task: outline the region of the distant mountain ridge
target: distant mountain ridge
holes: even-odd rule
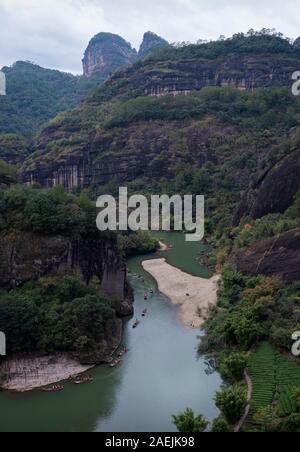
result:
[[[59,113],[73,108],[93,89],[103,82],[103,78],[96,76],[90,79],[50,69],[46,69],[30,62],[18,61],[10,67],[4,67],[2,70],[6,76],[7,96],[0,96],[0,134],[15,133],[29,137],[37,132],[43,125],[49,121]]]

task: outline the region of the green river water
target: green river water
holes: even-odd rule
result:
[[[77,386],[66,382],[64,391],[59,393],[43,393],[39,391],[23,394],[0,393],[0,432],[171,432],[176,431],[171,421],[171,416],[189,407],[211,419],[218,415],[213,400],[214,394],[220,388],[221,380],[217,373],[208,376],[204,359],[198,356],[197,350],[199,331],[190,330],[183,327],[177,322],[177,309],[161,294],[156,291],[146,303],[144,299],[144,291],[150,287],[156,288],[155,282],[141,267],[142,257],[131,259],[128,263],[131,273],[143,274],[144,280],[131,276],[131,282],[135,290],[135,317],[139,317],[146,306],[149,312],[136,330],[132,329],[132,319],[125,321],[123,342],[130,350],[120,367],[112,368],[102,365],[91,372],[95,378],[94,382],[88,385]],[[166,257],[169,263],[198,276],[209,276],[208,270],[200,266],[197,260],[203,244],[185,244],[183,234],[160,234],[159,238],[174,246],[172,251],[158,255]]]

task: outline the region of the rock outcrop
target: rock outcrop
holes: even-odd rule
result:
[[[251,276],[265,275],[266,276],[277,276],[281,278],[286,285],[300,280],[300,228],[279,235],[271,239],[261,242],[246,252],[238,252],[233,259],[233,263],[237,270]]]
[[[118,303],[118,310],[121,315],[128,315],[132,313],[132,293],[128,283],[126,265],[119,256],[115,243],[107,240],[82,240],[74,241],[62,236],[42,236],[31,233],[21,233],[23,234],[1,235],[0,240],[0,287],[9,290],[21,286],[28,281],[47,276],[62,276],[71,275],[76,276],[88,283],[94,278],[98,279],[105,294],[112,300]]]
[[[39,357],[35,356],[10,357],[1,362],[0,360],[0,380],[1,388],[8,391],[25,392],[34,390],[34,389],[51,385],[60,381],[67,380],[71,377],[85,372],[94,366],[83,366],[76,360],[67,354],[60,353],[52,355]]]
[[[166,40],[161,37],[150,31],[146,33],[145,32],[143,39],[143,41],[140,47],[138,54],[138,59],[142,60],[146,58],[156,49],[162,48],[166,47],[170,45]]]
[[[85,52],[83,60],[83,71],[85,76],[89,77],[96,74],[101,77],[106,78],[112,73],[119,69],[133,64],[137,59],[137,54],[136,50],[132,48],[130,43],[126,42],[124,39],[117,35],[109,33],[100,33],[92,38]]]
[[[114,89],[114,95],[122,94],[127,90],[142,95],[160,96],[167,94],[187,93],[193,90],[200,90],[208,86],[221,87],[230,86],[242,90],[252,91],[259,88],[286,87],[291,87],[291,74],[299,70],[300,58],[276,55],[258,54],[247,54],[239,56],[229,55],[223,58],[210,59],[200,58],[186,58],[153,62],[146,60],[141,64],[116,73],[107,81],[107,85]],[[120,85],[121,79],[127,82]]]
[[[300,148],[298,148],[278,162],[261,176],[258,180],[247,192],[244,196],[234,216],[233,225],[238,226],[243,216],[248,216],[257,219],[269,214],[276,213],[284,213],[293,203],[295,196],[300,189]]]

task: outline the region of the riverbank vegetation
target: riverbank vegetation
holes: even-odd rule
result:
[[[127,258],[136,255],[141,255],[146,254],[153,253],[159,249],[159,242],[147,232],[140,231],[136,233],[130,231],[127,233],[118,234],[118,245],[121,253]]]
[[[204,432],[207,428],[209,424],[205,418],[201,415],[195,417],[194,413],[191,409],[187,409],[184,413],[172,417],[173,421],[179,432],[184,433],[200,433]]]
[[[217,306],[213,308],[203,328],[205,333],[199,347],[200,353],[209,356],[209,363],[220,372],[228,388],[216,395],[215,401],[222,414],[210,427],[209,431],[233,431],[244,413],[247,404],[246,391],[244,384],[245,370],[250,377],[252,386],[251,391],[250,412],[243,427],[244,431],[300,431],[299,399],[300,383],[300,361],[291,355],[293,341],[292,336],[294,332],[299,330],[300,320],[299,308],[300,292],[300,282],[285,287],[278,278],[261,276],[253,278],[248,277],[226,266],[223,271]]]
[[[250,414],[244,429],[275,430],[290,429],[289,425],[293,423],[294,428],[300,429],[300,424],[296,425],[298,406],[295,400],[296,394],[300,384],[300,363],[293,359],[290,353],[293,343],[292,334],[299,329],[300,319],[299,314],[300,284],[296,283],[285,288],[279,279],[266,277],[250,278],[227,267],[223,272],[222,283],[218,298],[218,306],[213,310],[204,328],[206,333],[200,345],[200,352],[205,353],[211,353],[215,360],[215,365],[227,382],[234,385],[243,379],[243,371],[247,368],[253,384]],[[221,410],[228,422],[232,425],[233,421]]]
[[[0,290],[0,330],[5,331],[7,338],[7,351],[9,355],[19,353],[52,353],[58,351],[66,351],[79,353],[98,350],[103,345],[107,331],[115,329],[117,321],[115,309],[111,303],[100,293],[98,288],[92,285],[87,286],[74,277],[54,278],[49,277],[40,279],[26,284],[21,288],[9,291]]]

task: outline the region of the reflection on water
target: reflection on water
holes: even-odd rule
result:
[[[130,270],[144,276],[144,281],[132,276],[132,283],[135,289],[135,316],[140,318],[143,310],[147,307],[149,312],[136,330],[132,329],[132,320],[125,322],[124,335],[124,342],[130,350],[124,358],[122,366],[112,369],[107,366],[100,366],[92,372],[95,380],[92,384],[77,386],[71,383],[66,383],[64,392],[47,394],[39,392],[21,395],[4,393],[0,394],[0,431],[82,432],[99,431],[119,432],[124,431],[174,431],[170,416],[190,407],[212,420],[217,414],[213,401],[214,392],[220,387],[221,381],[217,374],[207,375],[204,360],[197,356],[198,332],[186,329],[178,324],[176,308],[170,304],[166,298],[155,291],[148,301],[143,300],[145,289],[157,287],[151,277],[140,268],[141,258],[134,258],[129,263]]]

